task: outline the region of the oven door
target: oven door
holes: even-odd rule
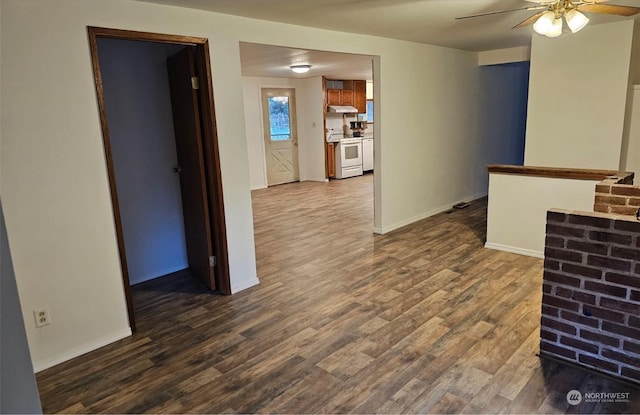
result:
[[[344,140],[340,142],[341,153],[340,151],[341,163],[341,167],[344,168],[358,166],[362,166],[362,144],[361,140]]]

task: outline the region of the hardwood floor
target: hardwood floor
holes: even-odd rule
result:
[[[253,192],[256,245],[260,285],[227,298],[211,294],[185,271],[136,286],[133,291],[139,332],[134,336],[37,374],[43,407],[46,412],[85,413],[573,413],[640,413],[640,389],[537,357],[541,294],[542,260],[485,249],[486,201],[480,199],[466,209],[438,215],[385,235],[372,235],[372,179],[370,175],[341,181],[284,185]],[[629,392],[628,403],[584,403],[570,407],[565,396],[572,388],[583,392]]]

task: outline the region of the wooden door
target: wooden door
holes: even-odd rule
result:
[[[295,89],[262,89],[262,107],[264,127],[265,153],[267,168],[267,179],[268,185],[274,185],[292,182],[299,180],[298,156],[298,146],[296,126],[295,95]]]
[[[214,274],[212,264],[213,253],[203,151],[200,116],[197,91],[192,80],[196,79],[196,74],[192,47],[187,47],[167,60],[177,154],[179,169],[188,260],[190,269],[212,290],[216,289]]]

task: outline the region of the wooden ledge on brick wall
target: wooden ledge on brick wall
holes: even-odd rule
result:
[[[580,169],[574,168],[543,167],[535,166],[520,166],[512,165],[492,164],[487,166],[488,172],[496,174],[504,174],[530,176],[553,178],[574,179],[578,180],[611,181],[611,184],[618,183],[622,183],[629,184],[633,183],[634,172],[623,172],[611,170]]]

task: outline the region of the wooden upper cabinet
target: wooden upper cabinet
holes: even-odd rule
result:
[[[350,90],[328,89],[326,91],[327,101],[327,105],[348,106],[353,106],[354,98],[354,92]]]
[[[349,106],[353,106],[354,100],[354,92],[350,90],[342,90],[341,93],[341,97],[342,103],[341,105]]]
[[[359,113],[366,113],[367,108],[366,107],[366,81],[354,80],[353,83],[353,106],[357,108]]]
[[[359,113],[366,113],[367,108],[366,91],[366,81],[360,80],[327,80],[323,78],[323,93],[326,105],[327,106],[351,106],[356,107]]]
[[[332,89],[327,89],[326,91],[327,105],[342,105],[342,90]]]

